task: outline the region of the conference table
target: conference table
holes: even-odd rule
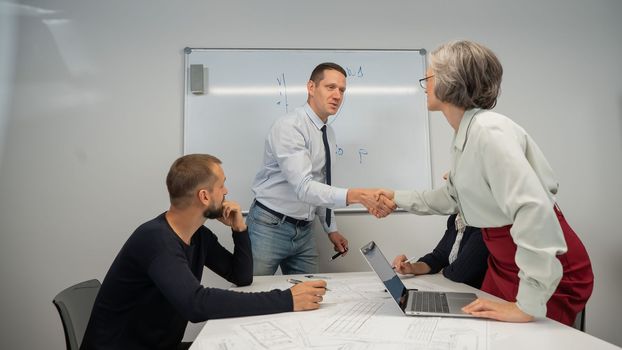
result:
[[[430,349],[518,350],[533,349],[573,349],[592,350],[620,348],[583,332],[549,319],[541,319],[528,323],[510,323],[474,318],[428,317],[405,317],[374,272],[354,272],[350,273],[321,273],[310,276],[294,275],[256,276],[251,286],[230,288],[237,291],[252,292],[290,288],[289,277],[301,280],[326,279],[328,290],[319,310],[214,320],[207,321],[190,349],[246,350],[259,349],[336,349],[345,350],[366,349]],[[440,274],[416,276],[400,276],[406,287],[422,290],[466,292],[473,292],[479,296],[494,299],[498,298],[464,284],[452,282]]]

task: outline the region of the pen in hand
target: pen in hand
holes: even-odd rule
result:
[[[343,252],[338,252],[331,257],[331,261],[334,260],[340,256],[344,254],[348,251],[347,247]]]
[[[412,257],[402,262],[403,263],[409,263],[413,262],[416,258],[417,257]],[[394,269],[398,267],[395,265],[391,267]]]
[[[303,281],[296,279],[292,278],[288,278],[287,281],[288,282],[292,284],[296,284],[303,283]],[[323,288],[327,291],[329,291],[331,290],[325,287]]]

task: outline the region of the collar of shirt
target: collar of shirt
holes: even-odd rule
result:
[[[468,133],[471,123],[475,116],[481,109],[477,108],[473,108],[475,109],[466,110],[461,120],[458,130],[455,135],[454,140],[454,147],[462,151],[463,151],[467,139]]]
[[[317,115],[313,110],[307,102],[303,107],[306,113],[309,118],[318,129],[318,130],[322,130],[321,129],[325,124]]]

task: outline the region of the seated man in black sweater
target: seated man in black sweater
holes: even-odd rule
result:
[[[246,293],[203,287],[200,282],[204,266],[238,286],[252,284],[253,262],[249,237],[239,204],[225,200],[226,191],[224,174],[217,157],[198,154],[178,158],[171,167],[166,180],[171,203],[169,210],[137,228],[127,241],[112,264],[97,296],[81,349],[177,349],[180,345],[188,321],[199,322],[211,319],[317,309],[325,291],[326,281],[313,281],[298,284],[289,289],[257,293]],[[231,228],[234,246],[233,254],[219,244],[216,236],[203,225],[206,219],[216,219]]]
[[[420,258],[417,262],[409,263],[405,255],[397,256],[392,263],[396,272],[403,274],[412,274],[416,275],[437,273],[442,270],[445,277],[455,282],[464,283],[476,288],[480,288],[487,269],[487,260],[489,253],[484,242],[479,228],[464,226],[458,213],[449,217],[447,223],[447,230],[435,249],[430,253]]]

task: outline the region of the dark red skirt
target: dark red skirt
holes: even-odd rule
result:
[[[593,286],[593,274],[589,257],[584,246],[576,234],[568,224],[560,210],[555,205],[555,209],[568,249],[565,254],[557,256],[561,263],[563,270],[563,276],[556,290],[547,303],[547,317],[568,325],[572,325],[577,315],[584,307],[592,292]],[[519,279],[518,274],[519,270],[514,260],[517,248],[510,234],[511,225],[497,228],[482,228],[483,239],[490,252],[488,260],[488,269],[481,288],[484,291],[508,301],[515,302],[518,290]]]

